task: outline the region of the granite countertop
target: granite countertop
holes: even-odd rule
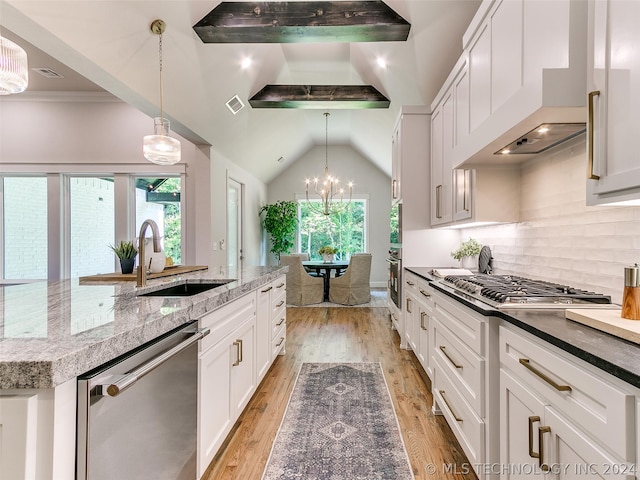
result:
[[[147,281],[147,286],[139,289],[131,282],[116,282],[107,284],[100,282],[79,284],[78,279],[39,282],[0,288],[0,389],[52,388],[100,365],[192,320],[197,319],[224,304],[275,279],[287,271],[284,267],[213,268],[208,270]],[[140,297],[136,295],[187,282],[200,283],[231,278],[233,281],[223,286],[189,297]]]
[[[520,309],[498,310],[468,296],[458,293],[439,282],[434,281],[439,279],[431,274],[432,268],[422,267],[404,267],[408,270],[432,283],[433,288],[453,298],[482,315],[496,317],[516,326],[565,351],[640,389],[640,346],[631,342],[565,318],[564,310],[530,310]]]

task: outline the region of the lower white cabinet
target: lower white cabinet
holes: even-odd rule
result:
[[[430,359],[429,351],[430,347],[429,336],[433,306],[431,295],[431,290],[427,281],[409,271],[405,271],[404,290],[405,306],[404,317],[406,342],[409,348],[411,348],[428,376],[432,379],[432,371],[429,359]]]
[[[260,287],[257,291],[257,316],[256,320],[257,326],[256,360],[257,364],[257,384],[262,380],[270,367],[275,357],[273,346],[273,337],[279,333],[282,337],[286,331],[286,276],[283,275],[269,284]],[[280,346],[284,350],[284,342]]]
[[[199,386],[198,391],[198,478],[202,476],[256,388],[256,376],[254,358],[254,351],[256,339],[256,294],[253,292],[203,317],[200,321],[200,328],[208,327],[212,332],[201,341],[198,365]]]
[[[510,479],[530,478],[537,474],[545,474],[552,478],[634,479],[636,466],[635,426],[632,420],[635,416],[635,397],[615,380],[572,357],[511,327],[500,326],[500,397],[501,407],[500,464],[506,467],[503,478]]]

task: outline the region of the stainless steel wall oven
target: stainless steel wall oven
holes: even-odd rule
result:
[[[402,269],[401,248],[391,248],[389,252],[389,257],[387,257],[389,278],[388,277],[389,293],[394,304],[400,309],[401,295],[401,283]]]

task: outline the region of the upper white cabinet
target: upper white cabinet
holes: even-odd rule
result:
[[[402,217],[402,225],[404,230],[413,230],[429,228],[429,184],[430,173],[429,169],[430,161],[430,117],[427,106],[403,106],[395,126],[392,141],[392,203],[403,202]]]
[[[484,0],[463,37],[463,53],[432,105],[433,114],[447,96],[453,93],[454,110],[451,167],[457,168],[506,162],[503,154],[496,154],[505,146],[544,123],[586,123],[586,99],[581,88],[585,87],[587,4],[580,0],[535,1],[531,0]],[[522,159],[533,155],[527,154],[516,158]]]
[[[631,201],[640,204],[640,167],[636,142],[638,135],[637,126],[640,122],[640,33],[637,23],[640,18],[640,1],[599,0],[589,2],[589,28],[588,83],[589,99],[587,203],[591,205]]]
[[[453,102],[454,96],[451,90],[443,98],[442,103],[436,107],[432,114],[431,125],[431,190],[431,225],[436,226],[450,223],[452,219],[452,179],[451,154],[453,146],[453,124],[454,118],[453,113],[454,109]]]

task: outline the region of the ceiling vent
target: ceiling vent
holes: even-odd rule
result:
[[[238,113],[243,107],[244,109],[244,104],[238,96],[239,95],[236,95],[230,99],[226,104],[229,109],[234,115]]]
[[[50,68],[46,67],[36,67],[32,68],[32,70],[38,73],[47,78],[54,79],[60,79],[65,77]]]

